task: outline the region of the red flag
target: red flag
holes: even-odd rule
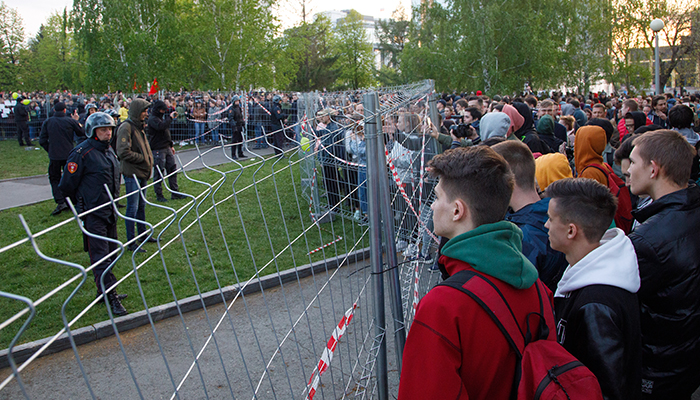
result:
[[[159,89],[158,83],[156,78],[154,78],[154,80],[149,91],[149,95],[153,95],[157,93]]]

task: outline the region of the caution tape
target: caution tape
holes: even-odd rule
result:
[[[353,318],[357,303],[355,302],[351,308],[347,310],[342,318],[334,330],[330,339],[329,339],[317,366],[312,373],[312,374],[307,385],[308,393],[306,399],[313,400],[320,382],[320,378],[322,375],[329,367],[340,339],[345,333],[349,324]]]

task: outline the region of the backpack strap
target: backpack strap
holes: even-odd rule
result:
[[[539,315],[539,324],[537,337],[533,340],[546,339],[549,335],[550,331],[547,326],[544,314],[544,302],[542,296],[543,290],[539,286],[544,284],[538,279],[535,284],[540,304],[540,312],[529,313],[526,318],[527,322],[526,331],[522,330],[512,309],[499,289],[489,278],[473,270],[463,270],[454,274],[437,286],[449,286],[466,294],[482,307],[503,334],[506,340],[514,351],[517,359],[513,385],[510,398],[515,400],[522,372],[520,364],[525,347],[529,343],[533,341],[529,323],[531,314]]]
[[[584,171],[590,167],[592,167],[599,170],[600,171],[606,176],[606,179],[608,179],[608,175],[610,172],[605,168],[599,164],[593,163],[594,164],[590,164],[583,168],[583,169],[579,174],[579,175],[583,174]]]

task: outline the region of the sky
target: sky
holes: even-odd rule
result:
[[[4,0],[8,7],[17,9],[24,21],[26,39],[34,37],[38,31],[40,26],[52,13],[61,12],[66,7],[71,8],[74,0]],[[371,15],[375,17],[386,18],[390,17],[392,12],[402,3],[406,11],[410,14],[411,0],[383,0],[379,2],[375,0],[354,0],[351,7],[365,15]],[[282,0],[278,14],[284,28],[293,25],[295,21],[287,16],[293,15],[298,0]],[[339,1],[327,0],[310,0],[311,13],[315,13],[335,9],[344,9],[348,6],[339,6]]]

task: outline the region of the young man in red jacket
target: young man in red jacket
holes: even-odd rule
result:
[[[513,175],[505,159],[489,147],[479,146],[451,150],[436,156],[430,162],[431,173],[440,178],[435,190],[437,197],[432,205],[435,234],[450,239],[441,250],[440,263],[444,278],[463,270],[475,271],[487,277],[502,293],[512,309],[521,329],[525,329],[527,313],[540,311],[539,297],[534,284],[538,278],[537,270],[521,252],[522,232],[515,224],[503,220],[511,197],[514,183]],[[420,301],[404,350],[398,399],[485,399],[496,400],[509,398],[516,371],[516,357],[505,337],[484,309],[467,295],[447,286],[436,286]],[[546,294],[551,302],[551,291]],[[547,319],[553,320],[551,313]]]

